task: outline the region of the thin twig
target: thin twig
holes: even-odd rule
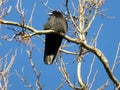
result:
[[[95,46],[95,45],[100,34],[101,29],[102,30],[103,25],[102,23],[98,31],[97,32],[96,36],[92,43],[89,45]]]
[[[94,55],[91,65],[90,64],[90,68],[87,78],[87,83],[86,84],[89,88],[89,81],[91,73],[92,73],[93,67],[94,61],[95,63],[95,57],[97,56]]]
[[[67,50],[61,49],[59,49],[60,51],[66,54],[78,55],[80,53],[72,52]]]
[[[104,90],[109,84],[109,79],[107,79],[105,83],[99,88],[96,90]]]
[[[56,63],[57,66],[62,75],[69,86],[74,90],[83,90],[78,87],[72,84],[70,80],[69,75],[67,71],[66,66],[62,59],[63,58],[59,58],[60,60],[60,64],[58,63]]]
[[[13,55],[12,56],[9,64],[5,70],[3,72],[5,75],[8,71],[9,72],[10,69],[14,62],[15,58],[17,54],[17,50],[15,50],[15,54]]]
[[[84,32],[88,32],[89,29],[91,25],[95,19],[95,18],[97,14],[98,8],[97,4],[96,7],[94,11],[94,13],[91,19],[87,24],[87,26],[84,31]]]
[[[28,25],[32,26],[32,18],[36,7],[36,3],[35,2],[31,13],[31,14],[30,18],[28,22]]]
[[[32,57],[32,50],[28,51],[27,52],[28,56],[30,61],[30,63],[35,74],[37,79],[36,81],[36,85],[38,89],[38,90],[42,90],[42,86],[40,82],[40,74],[37,70],[33,62]]]
[[[60,90],[64,85],[65,82],[62,82],[56,89],[56,90]]]
[[[52,9],[52,8],[48,6],[48,0],[46,2],[46,3],[42,0],[39,1],[48,9],[52,11],[54,11],[54,9]]]
[[[117,63],[118,55],[119,57],[120,47],[120,43],[119,41],[118,47],[116,53],[116,54],[113,65],[111,71],[113,72]]]
[[[11,49],[2,57],[0,57],[0,62],[4,60],[4,58],[7,59],[8,55],[11,53],[12,49]]]
[[[29,83],[25,77],[19,75],[16,69],[15,72],[18,78],[25,83],[26,86],[32,90],[35,90],[33,86]]]
[[[98,72],[97,70],[94,75],[93,79],[90,85],[89,90],[93,90],[91,89],[93,85],[96,78],[96,76]]]
[[[0,87],[0,90],[7,90],[8,86],[8,79],[10,70],[13,64],[17,54],[17,50],[15,50],[15,54],[12,55],[11,59],[9,64],[7,63],[4,64],[3,70],[0,70],[0,84],[2,84],[2,87]],[[6,58],[7,58],[8,54],[10,54],[11,51],[10,51],[3,57]],[[0,61],[1,63],[2,61],[3,60]],[[1,65],[0,67],[1,69]],[[2,57],[2,59],[3,59],[3,58]]]

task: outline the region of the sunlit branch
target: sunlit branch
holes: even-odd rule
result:
[[[113,72],[117,63],[117,60],[119,55],[120,47],[120,42],[118,45],[118,50],[117,48],[116,54],[113,65],[111,71]],[[101,90],[105,89],[105,86],[106,88],[109,84],[109,79],[107,79],[105,83],[99,88],[96,90]],[[118,86],[118,88],[119,88],[119,87]]]
[[[9,21],[4,20],[0,20],[0,24],[10,25],[17,26],[23,28],[25,28],[32,32],[31,34],[28,34],[24,36],[29,37],[36,35],[46,34],[51,33],[56,33],[58,32],[56,32],[53,30],[37,30],[34,28],[30,26],[21,24],[17,22]],[[64,37],[67,41],[77,43],[75,44],[79,44],[81,41],[82,40],[74,39],[62,33],[58,33],[58,34],[59,34]]]
[[[97,14],[98,6],[96,4],[96,7],[94,11],[94,13],[91,19],[87,24],[87,26],[84,31],[84,32],[88,32],[89,29],[91,25],[95,19],[95,18]]]
[[[78,55],[80,53],[73,52],[66,50],[62,49],[58,49],[61,51],[62,51],[62,52],[67,54]]]
[[[82,45],[87,49],[94,53],[99,59],[103,65],[109,77],[114,83],[117,87],[120,85],[120,83],[119,82],[113,74],[108,63],[108,60],[107,59],[102,52],[98,49],[92,46],[89,46],[88,44],[81,42]]]
[[[91,3],[88,9],[88,11],[86,15],[85,16],[85,25],[87,28],[88,21],[90,17],[92,10],[95,4],[93,3]],[[90,2],[86,3],[89,4],[89,3]]]
[[[66,5],[66,9],[70,19],[71,19],[72,22],[77,31],[79,32],[79,30],[78,26],[73,17],[69,9],[68,4],[68,0],[66,0],[65,7]],[[78,35],[79,35],[79,34],[78,33]]]
[[[79,61],[78,60],[77,71],[77,76],[79,85],[84,89],[82,90],[87,90],[87,88],[82,79],[81,70],[81,63],[83,62]]]

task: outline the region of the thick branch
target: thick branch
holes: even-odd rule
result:
[[[17,22],[9,21],[4,20],[0,20],[0,24],[10,25],[17,26],[23,28],[25,28],[32,32],[31,34],[27,34],[26,36],[30,37],[35,35],[39,35],[38,34],[40,35],[43,34],[54,33],[58,33],[53,30],[38,30],[30,26],[24,24],[24,25]],[[74,39],[62,33],[59,33],[60,35],[64,37],[64,38],[70,42],[75,42],[73,43],[79,44],[81,41],[82,40]]]
[[[77,74],[78,82],[83,89],[83,90],[87,90],[87,88],[83,81],[82,81],[81,68],[81,61],[79,61],[77,67]]]
[[[37,30],[32,27],[28,26],[29,25],[24,25],[17,22],[9,21],[4,20],[0,19],[0,24],[11,25],[20,27],[25,28],[33,32],[37,32]]]
[[[98,49],[94,47],[87,44],[81,42],[81,43],[84,47],[92,52],[99,58],[103,65],[109,77],[114,83],[117,87],[120,85],[119,81],[118,81],[112,73],[112,72],[108,63],[108,60],[107,59],[102,52]]]

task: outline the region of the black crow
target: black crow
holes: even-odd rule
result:
[[[54,33],[49,33],[51,34],[46,34],[45,40],[45,44],[44,59],[44,63],[48,64],[52,64],[55,58],[57,53],[62,41],[63,37],[58,34]],[[63,33],[65,34],[68,28],[67,22],[63,14],[59,11],[56,10],[54,11],[50,13],[49,12],[50,16],[47,22],[44,26],[44,30],[55,30],[53,31]]]

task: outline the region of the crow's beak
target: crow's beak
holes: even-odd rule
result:
[[[50,12],[46,14],[51,15],[52,15],[52,12]]]

